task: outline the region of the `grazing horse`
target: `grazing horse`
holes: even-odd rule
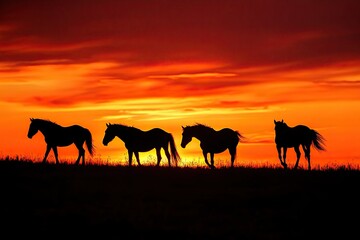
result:
[[[139,156],[139,152],[146,152],[151,150],[155,148],[157,157],[157,166],[159,166],[162,158],[160,150],[162,149],[165,151],[165,155],[167,156],[169,168],[171,165],[171,159],[177,164],[180,159],[180,157],[177,151],[174,140],[172,134],[165,131],[159,128],[154,128],[150,130],[146,131],[141,130],[137,128],[120,124],[112,124],[108,123],[103,140],[103,143],[106,147],[116,136],[123,141],[128,151],[129,166],[133,165],[132,164],[132,155],[134,154],[136,158],[138,165],[141,166]],[[168,148],[170,144],[170,153]]]
[[[298,125],[294,127],[290,127],[283,121],[278,121],[274,120],[275,128],[275,141],[279,159],[282,166],[286,169],[287,167],[286,160],[286,156],[287,148],[294,148],[297,158],[297,159],[293,169],[297,169],[299,161],[301,154],[299,148],[301,144],[306,159],[308,162],[308,170],[311,170],[310,157],[310,152],[311,146],[320,151],[320,150],[324,151],[325,149],[324,142],[325,140],[323,136],[316,131],[306,126],[302,125]],[[281,155],[281,148],[283,148],[283,155]]]
[[[39,130],[43,134],[45,141],[47,145],[45,155],[43,159],[43,163],[46,163],[46,160],[51,149],[53,150],[55,156],[56,164],[59,164],[58,154],[57,147],[64,147],[73,144],[77,147],[78,151],[78,157],[75,164],[78,165],[82,157],[82,165],[85,165],[85,151],[83,147],[84,141],[91,156],[93,156],[93,152],[94,148],[92,141],[92,137],[91,132],[87,129],[81,126],[77,125],[73,125],[65,127],[59,125],[51,121],[47,120],[30,118],[31,123],[30,124],[27,136],[31,139]]]
[[[236,157],[237,147],[238,143],[244,138],[240,133],[229,128],[224,128],[218,131],[217,131],[212,128],[202,124],[196,124],[192,126],[182,127],[183,131],[182,136],[181,147],[185,148],[187,144],[191,141],[193,137],[197,138],[200,142],[200,146],[206,163],[211,169],[215,169],[214,162],[214,154],[224,152],[227,148],[231,156],[231,167],[234,167],[234,162]],[[210,159],[211,163],[209,163],[207,156],[210,152]]]

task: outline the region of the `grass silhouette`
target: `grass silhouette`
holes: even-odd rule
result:
[[[287,170],[267,167],[259,168],[245,167],[209,169],[205,167],[175,167],[171,168],[151,166],[120,166],[91,164],[83,166],[77,166],[70,164],[41,164],[19,157],[5,157],[0,162],[0,183],[1,191],[0,214],[3,230],[14,228],[25,230],[28,237],[32,235],[38,238],[51,236],[64,237],[69,234],[83,236],[112,236],[117,239],[130,237],[137,239],[156,237],[176,239],[303,239],[310,235],[314,237],[344,237],[356,234],[357,221],[352,220],[357,218],[360,208],[357,190],[360,179],[360,171],[345,167],[322,170]],[[24,231],[11,231],[14,238]]]

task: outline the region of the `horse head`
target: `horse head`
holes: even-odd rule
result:
[[[103,145],[106,146],[107,146],[109,142],[110,142],[114,139],[116,135],[115,136],[113,125],[109,123],[106,124],[107,128],[105,131],[105,134],[103,140]]]
[[[30,124],[28,131],[28,132],[27,136],[30,140],[38,131],[39,130],[37,125],[38,125],[36,121],[34,121],[34,118],[30,118],[31,123]]]
[[[274,120],[275,127],[275,131],[277,132],[282,131],[288,127],[286,123],[285,123],[283,119],[280,121],[278,121]]]
[[[182,126],[183,131],[182,136],[181,147],[184,148],[185,148],[188,143],[191,142],[193,136],[192,135],[189,131],[190,129],[191,128],[187,126],[185,127]]]

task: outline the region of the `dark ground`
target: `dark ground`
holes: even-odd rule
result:
[[[8,233],[8,239],[14,239],[24,235],[28,238],[65,239],[80,238],[123,239],[248,239],[311,239],[322,238],[359,239],[360,219],[360,199],[359,195],[360,171],[345,169],[314,170],[310,172],[303,170],[284,170],[280,168],[251,168],[219,169],[189,168],[101,166],[45,165],[23,161],[0,161],[0,215],[2,234]]]

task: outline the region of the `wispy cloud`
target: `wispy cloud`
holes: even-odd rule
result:
[[[226,73],[206,72],[204,73],[184,73],[173,75],[158,75],[150,76],[147,78],[164,79],[183,79],[185,78],[189,79],[204,78],[220,78],[233,77],[237,75],[238,74],[232,73]]]
[[[334,1],[325,5],[311,1],[256,1],[199,1],[192,3],[185,1],[173,1],[169,3],[161,1],[118,1],[107,0],[100,2],[83,3],[67,1],[55,1],[51,3],[7,1],[2,2],[0,32],[0,79],[1,101],[21,103],[36,107],[76,107],[85,105],[109,104],[138,99],[181,99],[202,99],[203,106],[221,109],[265,109],[287,102],[293,102],[342,99],[353,99],[358,88],[360,51],[358,47],[360,17],[356,9],[357,1]]]

